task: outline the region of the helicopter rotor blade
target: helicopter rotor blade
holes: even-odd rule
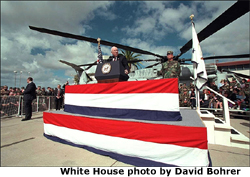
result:
[[[229,73],[232,73],[238,76],[250,79],[250,76],[244,74],[238,73],[224,69],[221,70]]]
[[[248,12],[249,12],[249,1],[238,1],[234,4],[228,9],[218,17],[211,23],[206,27],[197,35],[198,37],[199,42],[203,41],[204,40],[208,37],[224,27],[234,21]],[[190,49],[192,48],[192,39],[184,45],[180,50],[182,52],[177,56],[180,56],[185,53]]]
[[[84,70],[77,65],[63,60],[59,60],[60,62],[70,66],[76,70],[80,72],[81,72]]]
[[[250,56],[250,54],[242,54],[240,55],[235,55],[221,56],[214,56],[202,58],[205,60],[218,59],[222,59],[237,58],[249,58]],[[179,60],[183,62],[187,61],[191,61],[191,59],[181,59]]]
[[[33,30],[44,33],[46,33],[63,37],[69,38],[86,41],[94,43],[98,43],[97,39],[83,36],[77,35],[72,34],[48,29],[35,27],[33,26],[29,26],[30,29]],[[131,51],[137,53],[149,55],[151,55],[162,58],[163,56],[147,51],[136,48],[131,47],[123,45],[116,43],[108,42],[110,41],[101,40],[101,44],[104,45],[113,47],[114,46],[115,46],[121,49]]]
[[[128,60],[128,63],[135,63],[143,61],[145,62],[154,61],[160,61],[163,59],[147,59],[143,60],[141,59],[139,60]]]
[[[88,80],[93,81],[93,80],[87,73],[88,72],[84,72],[85,75],[86,73],[86,75],[88,79]]]
[[[95,62],[89,65],[85,70],[87,70],[91,68],[92,66],[97,65],[97,61],[95,61]]]
[[[152,65],[150,65],[144,68],[152,68],[154,66],[158,66],[156,65],[161,64],[161,62],[157,62],[159,63],[156,63]]]
[[[205,60],[218,59],[222,59],[237,58],[249,58],[250,56],[250,54],[242,54],[240,55],[235,55],[221,56],[214,56],[202,58]],[[193,59],[180,59],[180,61],[185,61],[183,62],[187,61],[191,61]]]
[[[79,65],[77,66],[90,66],[97,65],[97,61],[94,62],[89,64],[85,64]]]
[[[92,64],[78,65],[62,60],[59,60],[60,62],[70,66],[77,71],[82,72],[85,70],[85,71],[89,69],[93,66],[96,65],[97,62],[92,63]],[[83,69],[79,66],[90,66],[85,69]]]
[[[126,62],[131,63],[137,63],[145,60],[129,60]]]

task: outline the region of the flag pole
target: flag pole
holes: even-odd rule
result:
[[[98,48],[100,45],[100,43],[101,39],[99,38],[97,38],[98,44]]]
[[[98,44],[98,58],[97,62],[99,63],[103,63],[103,59],[101,50],[100,43],[101,39],[99,38],[97,38]]]
[[[199,91],[197,87],[197,72],[196,65],[198,64],[194,63],[193,62],[194,77],[195,92],[196,94],[196,108],[197,112],[200,112],[200,100],[199,102],[200,98]],[[193,13],[190,17],[191,21],[192,26],[193,24],[193,20],[194,16]],[[193,36],[193,31],[192,33]],[[191,29],[193,30],[193,28]]]

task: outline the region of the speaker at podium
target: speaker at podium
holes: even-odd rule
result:
[[[124,71],[125,69],[121,62],[118,60],[119,61],[114,61],[106,62],[98,64],[97,65],[96,71],[95,73],[95,77],[99,84],[100,83],[110,83],[123,81],[127,81],[129,78],[129,77]]]

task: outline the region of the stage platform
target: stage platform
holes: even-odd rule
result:
[[[209,166],[209,162],[207,134],[207,130],[199,116],[195,110],[183,109],[179,109],[178,79],[174,78],[170,79],[165,79],[141,81],[135,81],[108,83],[91,84],[67,86],[65,92],[65,98],[64,111],[48,112],[44,112],[44,135],[48,138],[57,141],[86,149],[96,153],[109,156],[112,158],[125,163],[137,166]]]
[[[137,166],[207,166],[211,166],[211,163],[208,151],[207,142],[207,131],[196,110],[185,109],[180,109],[182,121],[153,121],[115,118],[95,117],[69,113],[61,111],[44,112],[43,118],[44,120],[44,136],[51,140],[78,147],[83,148],[95,153],[107,156],[125,163]]]
[[[117,118],[99,117],[86,115],[78,114],[74,114],[66,112],[62,110],[58,111],[47,111],[48,113],[59,114],[70,115],[77,116],[81,116],[98,119],[116,120],[134,122],[139,122],[148,123],[159,124],[176,125],[180,126],[199,127],[204,127],[205,129],[205,126],[201,119],[200,118],[196,110],[188,108],[180,108],[180,113],[182,117],[182,121],[152,121],[146,120],[128,119]]]

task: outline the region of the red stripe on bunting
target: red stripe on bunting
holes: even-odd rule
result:
[[[100,93],[104,94],[108,94],[129,93],[178,93],[178,80],[177,78],[174,78],[170,79],[161,79],[157,80],[137,81],[118,82],[112,83],[108,83],[90,84],[74,85],[66,86],[65,94],[66,93],[71,93],[92,94],[96,94]]]
[[[44,112],[43,117],[44,123],[48,124],[52,124],[58,126],[65,127],[82,131],[89,132],[111,136],[144,141],[165,144],[170,144],[182,146],[187,147],[193,147],[203,149],[207,149],[207,132],[205,127],[194,127],[182,126],[159,124],[145,123],[124,121],[93,118],[84,117]]]

